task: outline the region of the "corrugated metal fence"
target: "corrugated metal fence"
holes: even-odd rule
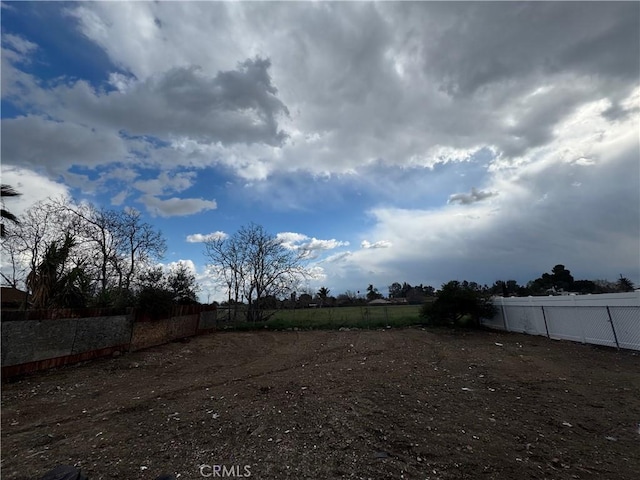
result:
[[[640,350],[640,291],[635,292],[594,295],[578,295],[539,297],[495,298],[494,303],[499,311],[494,318],[482,321],[486,327],[515,332],[546,336],[553,339],[560,339],[627,349]]]

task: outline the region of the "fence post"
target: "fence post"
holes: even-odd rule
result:
[[[582,335],[582,340],[583,344],[586,344],[586,337],[584,325],[584,322],[581,321],[579,313],[579,308],[577,304],[576,296],[575,295],[571,295],[573,302],[573,311],[574,317],[578,322],[580,326],[580,330]]]
[[[544,307],[542,304],[541,307],[544,322],[545,326],[546,334],[547,332],[547,337],[550,338],[546,316],[545,312]]]
[[[613,333],[616,346],[618,350],[620,349],[616,331],[614,325],[610,311],[610,310],[609,306],[606,306],[606,309]]]
[[[510,331],[508,324],[507,316],[505,307],[504,302],[504,297],[501,297],[501,303],[503,315],[503,321],[505,329],[505,331]]]

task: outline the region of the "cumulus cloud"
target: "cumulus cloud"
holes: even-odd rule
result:
[[[270,63],[268,59],[257,58],[241,61],[236,70],[220,71],[214,76],[207,75],[198,66],[176,67],[142,80],[129,79],[125,87],[105,93],[80,80],[70,85],[62,84],[48,90],[33,82],[21,86],[15,85],[19,78],[10,77],[6,83],[8,91],[21,91],[21,102],[30,102],[32,109],[42,109],[59,120],[91,125],[115,131],[123,131],[133,136],[179,137],[183,136],[207,143],[262,143],[279,146],[286,136],[278,125],[278,117],[289,114],[287,108],[277,97],[277,92],[269,74]],[[124,85],[124,80],[120,76],[117,85]]]
[[[149,195],[160,195],[171,192],[181,192],[187,189],[193,185],[196,174],[195,172],[182,172],[171,175],[169,172],[161,172],[157,179],[141,180],[133,183],[133,186],[137,189]]]
[[[294,249],[296,248],[295,244],[307,239],[308,237],[304,234],[293,232],[281,232],[276,234],[276,239],[282,243],[286,247],[290,249]]]
[[[394,246],[393,252],[380,251],[371,256],[366,248],[354,253],[336,272],[353,269],[352,278],[366,277],[365,272],[378,272],[378,278],[387,278],[397,272],[398,278],[438,285],[450,279],[468,279],[490,284],[497,279],[509,276],[525,283],[558,263],[566,264],[577,278],[616,278],[620,271],[632,278],[638,277],[640,225],[638,210],[640,201],[638,152],[640,148],[637,132],[632,128],[640,119],[636,118],[611,126],[600,114],[607,104],[591,104],[559,126],[560,137],[547,147],[538,150],[534,161],[515,169],[502,169],[493,172],[490,186],[501,192],[494,202],[462,202],[428,209],[379,207],[372,210],[376,225],[369,233],[374,236],[390,239]],[[587,151],[593,162],[575,162]],[[588,132],[605,132],[597,135]]]
[[[468,205],[497,195],[497,193],[488,191],[477,190],[476,188],[472,188],[469,194],[464,193],[460,193],[452,194],[449,198],[448,203],[454,203],[458,202],[463,205]]]
[[[293,232],[281,232],[276,235],[276,237],[286,249],[299,251],[302,256],[307,259],[317,258],[322,251],[331,250],[340,247],[349,245],[349,241],[341,241],[334,239],[322,240],[299,233]]]
[[[228,238],[228,234],[222,231],[217,231],[207,234],[202,234],[198,233],[194,234],[191,234],[186,237],[186,241],[189,243],[200,243],[209,241],[214,240],[223,240]]]
[[[180,198],[174,197],[167,199],[162,199],[148,195],[143,195],[140,200],[146,207],[147,211],[153,216],[169,217],[190,215],[208,210],[212,210],[217,208],[217,204],[215,200],[208,200],[193,198]]]
[[[34,169],[46,169],[49,174],[55,177],[65,172],[73,165],[95,166],[123,160],[128,157],[128,150],[122,138],[116,133],[110,131],[98,130],[82,125],[70,122],[60,122],[49,120],[43,116],[30,115],[21,117],[2,120],[3,140],[1,144],[3,164],[27,166]]]
[[[223,3],[145,3],[121,5],[104,2],[68,7],[83,34],[102,48],[125,73],[110,72],[109,83],[117,89],[105,92],[79,80],[47,90],[38,86],[29,95],[19,95],[63,121],[109,129],[123,129],[131,135],[155,135],[172,147],[147,145],[149,159],[170,158],[174,165],[213,165],[221,163],[247,178],[263,180],[277,172],[347,173],[376,161],[390,165],[430,167],[447,162],[465,162],[483,148],[491,148],[503,159],[516,159],[553,140],[556,125],[586,102],[607,97],[613,106],[605,114],[616,118],[623,111],[616,107],[637,83],[638,46],[637,3],[544,4],[427,3],[361,3],[258,5]],[[197,49],[194,45],[215,42],[217,49]]]
[[[164,270],[168,272],[173,272],[180,267],[186,267],[187,272],[196,275],[197,269],[195,263],[190,259],[182,259],[175,261],[161,264]]]
[[[122,191],[112,197],[111,198],[111,204],[114,205],[118,206],[123,204],[126,199],[129,195],[129,192],[125,191]]]
[[[313,209],[319,198],[336,212],[359,214],[369,208],[376,226],[350,235],[360,238],[383,238],[383,243],[365,240],[360,248],[324,264],[328,276],[366,282],[392,275],[412,281],[444,280],[483,268],[498,275],[495,265],[517,265],[519,258],[538,274],[548,263],[576,261],[589,268],[613,272],[636,261],[638,231],[637,132],[640,97],[640,5],[636,2],[497,2],[356,2],[273,4],[234,2],[95,2],[62,6],[75,18],[82,34],[105,52],[112,63],[103,84],[66,78],[48,82],[35,77],[27,62],[45,49],[28,44],[33,39],[8,37],[3,40],[2,97],[25,115],[3,121],[2,164],[27,167],[78,184],[138,181],[144,204],[159,215],[215,209],[215,201],[161,197],[199,186],[197,182],[224,174],[245,202],[296,212]],[[290,233],[281,238],[290,248],[322,253],[347,243]],[[198,169],[198,177],[161,174]],[[135,173],[130,180],[119,179],[116,169]],[[119,184],[115,201],[124,201],[123,186]]]
[[[18,192],[22,194],[17,197],[12,197],[6,200],[6,206],[11,212],[19,217],[23,212],[36,203],[50,198],[69,197],[70,191],[68,186],[51,180],[46,176],[32,170],[24,168],[10,166],[2,164],[2,183],[11,185]]]
[[[388,248],[392,246],[392,243],[388,241],[384,240],[377,241],[372,243],[364,239],[361,243],[361,248],[366,249],[371,249]]]
[[[352,255],[352,252],[348,251],[344,252],[342,252],[331,255],[322,260],[322,262],[326,262],[330,263],[339,262],[343,260]]]
[[[2,34],[2,44],[6,46],[11,50],[19,54],[23,58],[28,60],[28,55],[37,49],[37,44],[30,41],[19,35],[9,34],[11,33]]]
[[[339,241],[335,239],[323,240],[318,239],[314,238],[310,238],[308,242],[302,243],[298,248],[305,250],[328,250],[343,246],[348,246],[350,242],[346,241]]]

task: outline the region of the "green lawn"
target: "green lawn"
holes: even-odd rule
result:
[[[244,329],[256,327],[274,329],[300,328],[305,329],[336,329],[341,327],[354,328],[378,328],[390,325],[396,327],[417,324],[421,322],[419,315],[420,305],[394,305],[392,306],[363,306],[300,309],[290,310],[282,310],[274,312],[272,317],[264,324],[257,325],[244,323],[238,324],[237,328]],[[219,321],[224,317],[224,313],[219,311]],[[220,326],[224,328],[222,321]]]

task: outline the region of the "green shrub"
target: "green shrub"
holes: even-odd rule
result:
[[[488,291],[480,287],[475,283],[452,281],[443,285],[435,302],[423,305],[419,315],[426,320],[427,325],[457,327],[479,327],[481,318],[490,318],[494,316],[496,311]]]
[[[137,298],[137,307],[139,311],[149,316],[152,320],[156,320],[160,318],[165,318],[169,313],[174,305],[172,292],[162,288],[148,286],[144,286],[140,291]]]

